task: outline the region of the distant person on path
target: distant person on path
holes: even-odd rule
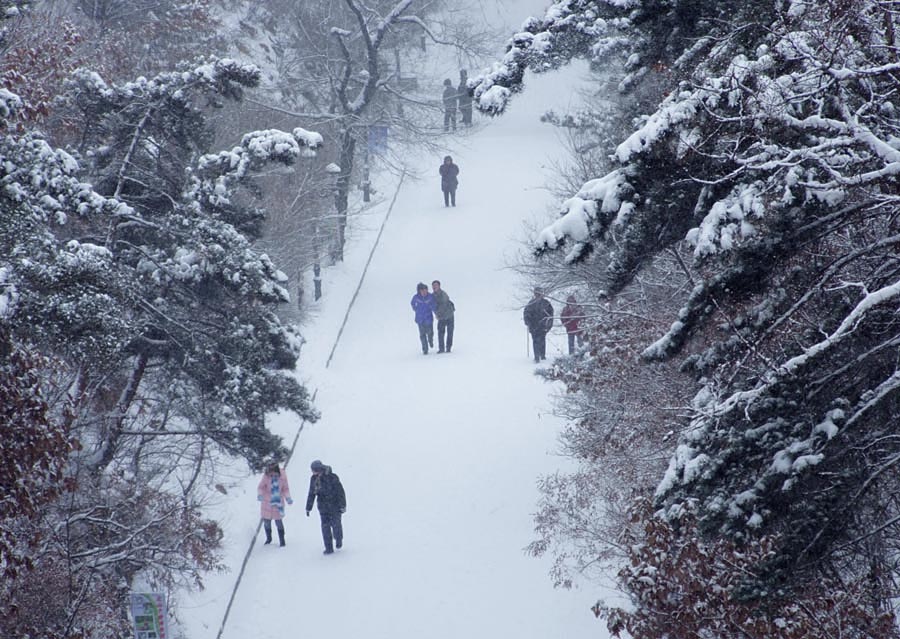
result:
[[[285,471],[279,468],[279,464],[272,464],[267,467],[266,471],[258,485],[258,500],[261,504],[261,516],[266,537],[265,544],[270,544],[272,540],[271,520],[275,520],[279,541],[279,546],[285,546],[285,535],[282,521],[285,511],[284,505],[293,503],[290,493],[289,485]]]
[[[458,103],[458,107],[460,112],[462,125],[469,127],[472,123],[472,98],[468,91],[467,84],[468,79],[466,69],[461,69],[459,73],[460,79],[457,89]]]
[[[325,549],[324,554],[332,554],[335,548],[340,549],[343,544],[343,532],[341,518],[346,511],[346,499],[344,489],[337,474],[333,473],[331,467],[323,464],[320,460],[314,460],[311,464],[310,468],[312,472],[306,504],[306,515],[309,516],[314,501],[316,501],[321,521],[321,527]]]
[[[567,298],[567,303],[560,315],[561,322],[567,330],[568,344],[568,352],[570,355],[574,354],[576,339],[580,347],[583,337],[583,330],[579,325],[584,316],[581,306],[577,304],[576,296],[570,294]]]
[[[439,173],[441,177],[441,187],[444,197],[445,207],[452,205],[455,207],[455,198],[458,182],[459,167],[453,161],[452,157],[448,155],[444,157],[443,162],[439,168]]]
[[[411,306],[415,314],[415,321],[418,327],[420,340],[423,354],[427,356],[429,347],[433,347],[433,339],[434,335],[433,320],[435,308],[435,301],[433,295],[428,292],[428,288],[426,284],[420,282],[417,286],[417,291],[411,300]]]
[[[451,80],[448,78],[444,80],[444,87],[442,97],[444,112],[444,132],[448,132],[452,125],[452,130],[456,131],[457,91],[454,87]]]
[[[441,288],[441,284],[439,280],[432,281],[432,293],[435,303],[435,315],[438,320],[437,328],[438,340],[438,353],[447,353],[451,352],[453,342],[455,305],[450,299],[447,293]]]
[[[533,299],[524,307],[523,319],[531,334],[534,352],[534,359],[536,363],[546,359],[546,336],[552,327],[553,321],[553,307],[543,296],[541,288],[535,288]]]

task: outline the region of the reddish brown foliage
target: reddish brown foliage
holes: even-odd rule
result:
[[[51,502],[66,489],[72,487],[64,480],[63,471],[69,452],[76,444],[67,434],[62,426],[53,423],[48,416],[48,407],[41,394],[36,360],[21,351],[14,351],[7,362],[0,369],[0,494],[3,498],[0,502],[0,561],[6,578],[14,577],[20,567],[31,564],[26,550],[38,542],[40,532],[31,525],[41,507]]]
[[[649,500],[641,500],[633,511],[633,527],[624,540],[629,562],[618,574],[621,586],[636,605],[633,613],[599,604],[594,607],[595,614],[605,618],[610,632],[617,637],[624,632],[636,639],[684,639],[715,636],[720,639],[807,639],[814,636],[823,639],[892,639],[898,637],[893,613],[879,609],[870,599],[863,579],[842,582],[825,576],[789,598],[770,597],[764,602],[746,603],[735,600],[734,591],[755,568],[775,552],[776,540],[766,536],[742,547],[727,540],[707,540],[700,537],[690,517],[685,517],[679,530],[654,515]]]
[[[24,108],[17,114],[21,125],[27,122],[42,122],[50,113],[53,99],[61,92],[62,82],[85,60],[75,53],[82,37],[68,20],[62,20],[55,24],[30,21],[27,33],[20,33],[19,43],[13,46],[5,55],[0,63],[0,86],[13,92],[24,100]]]

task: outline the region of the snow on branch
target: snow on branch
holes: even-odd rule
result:
[[[713,412],[717,415],[724,415],[736,409],[745,407],[766,393],[775,383],[793,374],[800,368],[809,364],[816,358],[831,350],[854,332],[870,311],[900,296],[900,280],[892,284],[865,295],[834,331],[824,339],[804,349],[800,354],[789,359],[779,366],[777,370],[771,373],[764,382],[751,390],[735,392],[715,407]]]
[[[530,18],[525,21],[520,31],[512,36],[508,44],[506,53],[501,60],[471,79],[469,85],[473,92],[474,103],[479,110],[490,115],[498,115],[504,112],[512,94],[521,90],[525,69],[539,72],[556,68],[578,57],[593,57],[614,47],[604,46],[622,24],[623,14],[640,4],[637,0],[564,0],[547,7],[543,18]]]
[[[229,203],[229,185],[232,180],[240,180],[246,177],[250,171],[268,162],[279,162],[289,166],[300,157],[307,157],[315,155],[315,151],[322,145],[323,139],[321,135],[298,127],[289,133],[278,130],[259,130],[244,135],[240,145],[229,150],[202,156],[197,162],[197,172],[202,181],[188,193],[204,192],[210,204],[219,205]]]
[[[83,100],[103,105],[130,105],[140,98],[149,101],[187,103],[189,99],[188,89],[203,87],[213,90],[223,96],[235,99],[241,98],[241,87],[256,87],[259,83],[262,74],[256,65],[241,63],[232,59],[211,58],[190,70],[160,73],[152,78],[139,77],[135,80],[118,85],[108,85],[97,72],[86,69],[77,69],[66,84],[67,88],[76,94],[83,93]]]
[[[619,223],[629,215],[633,209],[633,204],[624,199],[634,191],[624,170],[614,170],[605,176],[585,183],[576,195],[562,203],[561,217],[538,233],[535,243],[538,251],[554,250],[568,241],[574,242],[574,246],[565,258],[567,262],[577,261],[591,240],[600,237],[609,225]]]
[[[7,118],[14,114],[17,110],[21,108],[23,103],[20,97],[4,88],[0,88],[0,117]]]
[[[402,15],[412,3],[412,0],[400,0],[393,8],[383,20],[381,20],[375,29],[371,39],[372,45],[375,49],[378,49],[385,35],[392,25],[396,23]]]

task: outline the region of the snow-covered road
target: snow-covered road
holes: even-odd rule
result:
[[[315,390],[322,421],[304,429],[287,472],[295,501],[285,520],[287,547],[255,545],[222,634],[223,639],[291,639],[297,637],[411,639],[603,637],[606,629],[588,610],[598,595],[594,590],[555,591],[547,574],[549,563],[526,555],[523,549],[534,537],[532,517],[538,497],[535,480],[566,463],[553,454],[561,422],[548,414],[552,389],[534,377],[520,310],[529,293],[508,264],[519,249],[525,219],[545,218],[554,199],[544,189],[547,159],[562,152],[553,129],[536,121],[542,109],[567,104],[570,84],[577,72],[534,79],[506,117],[480,125],[477,132],[447,140],[448,150],[461,169],[457,208],[443,208],[437,171],[441,156],[409,158],[409,166],[422,174],[405,177],[329,368],[324,365],[396,185],[396,176],[379,185],[384,201],[357,220],[345,264],[326,271],[325,294],[305,331],[308,341],[301,359],[302,377]],[[226,545],[232,572],[209,576],[208,589],[185,602],[177,612],[191,638],[216,638],[235,577],[258,520],[254,476],[237,483],[220,505],[227,530]],[[333,466],[348,494],[344,549],[324,557],[317,512],[307,519],[302,512],[312,458]],[[409,303],[417,282],[439,279],[457,306],[453,353],[422,355]],[[291,442],[298,427],[295,417],[275,417],[273,428]],[[547,355],[559,353],[564,337],[552,335]]]

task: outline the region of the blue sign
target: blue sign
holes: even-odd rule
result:
[[[381,155],[385,154],[387,150],[388,132],[388,127],[385,125],[370,125],[368,129],[368,149],[370,154],[377,155]]]

